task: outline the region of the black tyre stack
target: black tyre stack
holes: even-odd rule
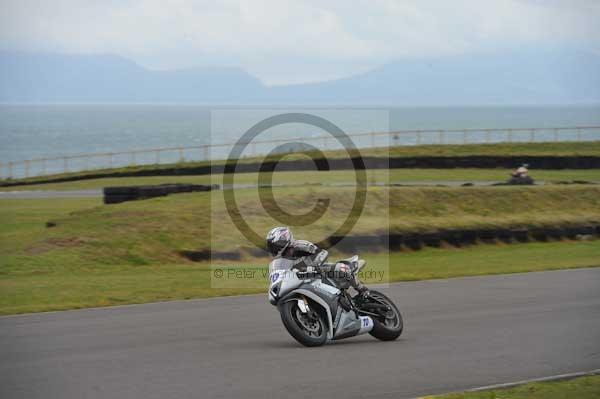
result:
[[[185,184],[176,183],[178,184],[144,185],[146,186],[129,186],[107,187],[103,188],[104,200],[104,204],[113,204],[136,200],[153,198],[177,193],[196,192],[209,191],[220,188],[218,185],[207,185]]]
[[[112,204],[119,203],[127,201],[135,200],[139,198],[139,187],[131,187],[124,186],[120,187],[106,187],[103,189],[104,197],[104,204]]]

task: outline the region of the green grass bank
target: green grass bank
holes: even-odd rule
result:
[[[252,286],[232,286],[216,289],[211,282],[210,262],[192,262],[181,256],[181,251],[208,248],[219,250],[239,250],[245,240],[231,222],[223,201],[223,191],[205,193],[192,193],[114,205],[103,205],[99,199],[78,199],[0,200],[0,313],[7,314],[179,299],[264,292],[266,281]],[[449,188],[427,187],[396,188],[372,187],[367,190],[367,201],[355,228],[354,233],[415,232],[449,228],[471,227],[564,225],[600,222],[600,186],[543,186],[539,187],[489,187]],[[586,242],[558,241],[545,243],[481,245],[463,248],[425,249],[417,252],[387,253],[364,253],[371,265],[383,265],[389,281],[399,281],[596,266],[600,265],[600,240]],[[313,207],[315,198],[326,196],[335,202],[313,226],[294,229],[297,236],[316,240],[331,229],[352,207],[354,188],[340,187],[334,190],[312,186],[302,190],[279,188],[272,191],[281,208],[301,213]],[[236,199],[247,221],[259,232],[266,232],[270,226],[257,189],[236,190]],[[266,266],[268,260],[248,257],[232,265]],[[268,200],[265,207],[273,212],[277,211]]]
[[[480,391],[476,392],[456,393],[446,395],[430,396],[422,399],[569,399],[573,398],[580,399],[596,399],[600,397],[600,375],[593,375],[573,379],[548,382],[539,382],[526,384],[511,388]]]

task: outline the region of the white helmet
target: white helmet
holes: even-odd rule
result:
[[[274,256],[280,255],[293,241],[293,237],[292,233],[288,227],[275,227],[269,231],[266,238],[267,244],[267,248],[270,254]]]

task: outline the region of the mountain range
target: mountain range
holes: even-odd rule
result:
[[[547,50],[529,49],[521,51],[396,60],[373,70],[347,78],[316,83],[274,86],[268,86],[241,69],[232,67],[206,67],[161,71],[147,69],[126,58],[114,55],[88,55],[0,52],[0,103],[188,103],[214,105],[257,105],[264,104],[291,105],[370,105],[425,106],[560,104],[600,104],[600,56],[590,52],[570,50]]]

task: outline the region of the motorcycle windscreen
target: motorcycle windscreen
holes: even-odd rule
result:
[[[282,258],[277,258],[272,261],[269,266],[269,271],[270,273],[276,270],[291,270],[292,266],[294,265],[294,261],[290,259]]]

